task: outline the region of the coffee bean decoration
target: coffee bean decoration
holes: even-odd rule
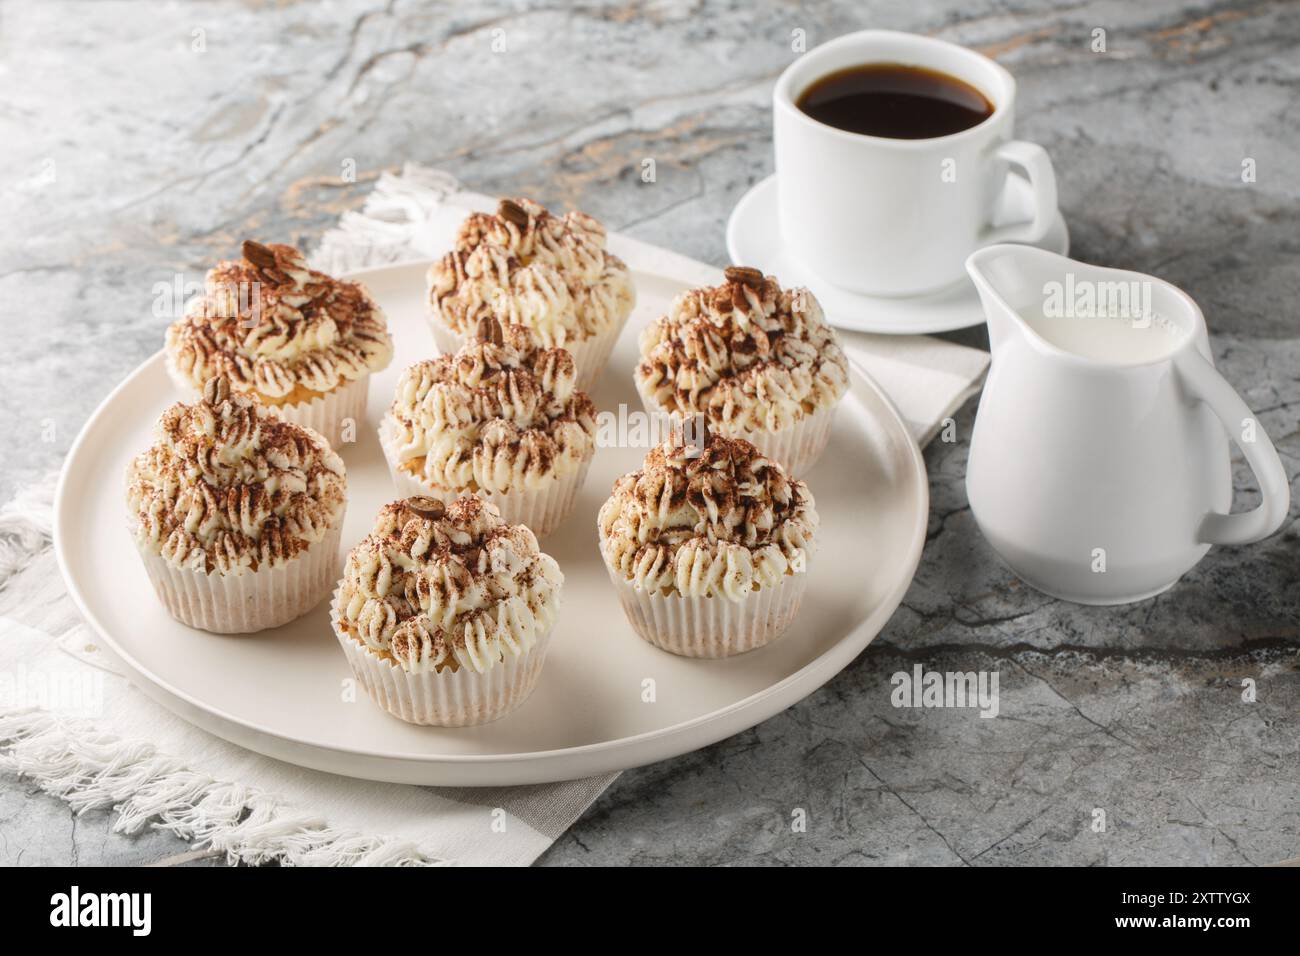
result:
[[[510,199],[504,199],[499,202],[498,213],[499,217],[518,226],[522,229],[528,225],[529,219],[529,214],[522,206]]]
[[[416,496],[407,499],[405,503],[408,510],[424,518],[431,520],[438,520],[444,517],[446,508],[443,502],[435,498],[424,496]]]
[[[758,288],[763,285],[765,277],[761,271],[750,267],[732,266],[726,268],[724,275],[728,282],[742,285],[747,287]]]
[[[500,321],[492,316],[485,316],[479,319],[476,330],[476,337],[479,341],[492,343],[497,346],[504,345],[504,332]]]
[[[205,403],[214,406],[219,405],[227,401],[230,395],[230,384],[228,378],[222,374],[206,380],[203,390],[203,398]]]
[[[260,269],[273,269],[278,268],[274,252],[268,247],[252,240],[245,240],[242,245],[242,255],[249,262]]]

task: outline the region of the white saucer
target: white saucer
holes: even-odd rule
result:
[[[831,324],[848,330],[890,334],[930,333],[954,330],[984,323],[984,317],[975,288],[965,277],[942,291],[906,298],[875,297],[851,292],[829,284],[804,269],[785,248],[780,235],[777,205],[777,182],[775,174],[753,186],[735,207],[727,226],[726,238],[729,257],[736,264],[758,268],[776,277],[785,286],[807,286],[819,300]],[[1031,190],[1026,180],[1013,174],[997,208],[995,223],[1022,221],[1031,215]],[[1059,211],[1048,234],[1038,247],[1064,255],[1069,251],[1068,229]]]

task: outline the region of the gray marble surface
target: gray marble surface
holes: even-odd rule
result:
[[[345,210],[358,207],[377,174],[410,158],[448,169],[474,188],[584,207],[614,228],[718,264],[724,263],[723,222],[738,197],[772,168],[768,97],[799,29],[811,45],[865,25],[924,32],[984,49],[1020,79],[1019,132],[1052,152],[1077,257],[1157,274],[1187,289],[1207,312],[1217,361],[1275,440],[1294,485],[1300,466],[1300,175],[1300,4],[1289,2],[887,2],[418,5],[410,2],[148,3],[0,2],[0,127],[6,158],[0,203],[6,238],[0,246],[0,499],[58,465],[84,419],[111,387],[160,344],[164,320],[152,316],[153,286],[180,273],[192,280],[247,235],[311,244]],[[1052,600],[1021,585],[994,556],[972,523],[962,483],[974,403],[958,416],[958,440],[927,449],[933,507],[927,549],[906,600],[873,646],[827,686],[780,716],[707,750],[625,774],[542,860],[545,865],[702,863],[1263,864],[1300,856],[1300,540],[1294,503],[1284,531],[1258,547],[1217,549],[1166,595],[1121,609],[1088,609]],[[156,832],[132,839],[110,835],[106,813],[72,819],[64,804],[0,777],[0,863],[136,863],[186,854],[185,844]],[[913,668],[997,671],[1002,708],[995,720],[968,710],[894,709],[889,676]],[[1237,467],[1239,507],[1258,497],[1249,470]],[[656,159],[657,183],[639,181],[644,157]],[[1256,680],[1256,702],[1242,701],[1242,678]],[[1095,29],[1106,30],[1106,53],[1090,49]],[[1254,159],[1256,181],[1242,182],[1242,160]]]

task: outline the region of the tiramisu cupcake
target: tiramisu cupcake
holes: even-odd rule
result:
[[[641,360],[635,371],[635,381],[647,410],[673,425],[702,414],[711,431],[750,441],[794,475],[804,474],[817,461],[828,441],[835,407],[848,388],[848,363],[815,298],[807,289],[782,290],[776,281],[751,268],[730,267],[723,285],[679,294],[668,313],[645,328],[640,337]]]
[[[686,657],[721,658],[753,650],[781,636],[798,610],[806,585],[808,563],[818,519],[808,487],[761,454],[750,442],[714,434],[684,437],[681,429],[647,455],[641,470],[620,477],[598,515],[600,549],[625,612],[638,635],[660,648]]]
[[[519,324],[503,326],[493,317],[483,317],[474,334],[456,353],[417,363],[406,370],[398,381],[395,399],[380,425],[380,439],[399,494],[430,496],[449,504],[464,493],[477,493],[494,504],[509,524],[527,524],[538,537],[551,533],[571,511],[595,451],[596,413],[590,398],[575,387],[574,359],[565,348],[539,346],[534,333]]]
[[[132,461],[127,470],[127,501],[132,533],[159,598],[176,619],[190,626],[220,633],[248,633],[279,626],[302,615],[329,595],[338,578],[340,539],[347,497],[344,463],[318,432],[283,421],[249,399],[231,392],[226,378],[211,379],[198,403],[174,405],[160,416],[155,444]]]
[[[551,215],[545,208],[527,199],[502,199],[496,214],[474,213],[462,224],[453,250],[429,269],[430,323],[439,351],[453,354],[485,315],[494,317],[503,324],[521,324],[531,329],[545,348],[564,347],[574,355],[579,388],[590,390],[595,384],[635,303],[634,288],[627,265],[607,251],[604,226],[586,214],[574,210],[562,217]]]
[[[221,262],[206,275],[204,294],[190,301],[185,315],[168,328],[166,338],[167,367],[176,385],[194,395],[210,377],[227,375],[234,391],[278,412],[285,420],[316,429],[337,449],[343,440],[355,440],[355,430],[364,419],[369,375],[387,367],[394,352],[384,314],[360,284],[332,278],[309,268],[300,252],[288,245],[265,245],[246,240],[241,260]]]
[[[563,577],[554,559],[538,550],[536,538],[527,527],[505,523],[494,506],[475,496],[464,496],[446,507],[437,499],[412,497],[384,506],[371,533],[350,552],[332,607],[332,623],[352,670],[376,703],[392,714],[413,724],[462,726],[496,720],[522,703],[533,689],[542,666],[556,616]]]

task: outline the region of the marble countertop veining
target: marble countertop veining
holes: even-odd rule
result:
[[[614,228],[722,265],[724,220],[743,191],[772,170],[769,91],[801,35],[809,46],[866,25],[927,33],[983,49],[1020,80],[1018,133],[1051,151],[1077,257],[1159,275],[1186,289],[1206,311],[1216,360],[1273,437],[1295,488],[1300,465],[1300,94],[1300,4],[1277,0],[1052,3],[1045,0],[726,2],[420,4],[403,0],[149,2],[0,2],[0,131],[5,147],[0,254],[0,499],[57,466],[92,408],[159,344],[165,320],[152,314],[156,282],[193,281],[248,234],[310,244],[346,210],[359,207],[377,175],[410,159],[450,170],[473,188],[584,208]],[[1053,600],[1018,583],[974,528],[962,484],[974,402],[957,416],[957,440],[927,449],[932,508],[927,549],[903,605],[871,648],[820,692],[760,726],[697,753],[626,773],[542,859],[543,864],[910,863],[1263,864],[1300,856],[1300,502],[1280,533],[1257,547],[1216,549],[1169,593],[1123,609],[1084,608]],[[0,863],[135,863],[186,853],[170,835],[112,836],[105,813],[77,817],[24,782],[0,777]],[[1003,713],[986,721],[973,710],[893,708],[890,675],[920,664],[928,669],[997,672]],[[1258,498],[1253,476],[1237,462],[1238,506]],[[656,160],[656,182],[641,182],[642,159]],[[1243,701],[1242,679],[1256,680],[1257,700]],[[978,329],[953,337],[983,345]]]

